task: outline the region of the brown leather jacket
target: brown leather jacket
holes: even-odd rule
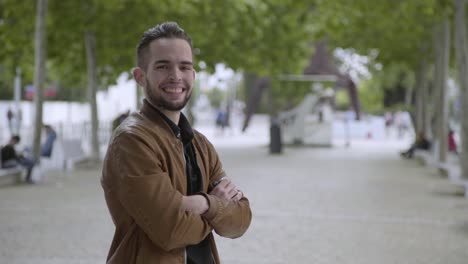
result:
[[[249,226],[251,219],[251,212],[248,200],[244,197],[238,202],[225,202],[215,196],[206,194],[210,185],[225,175],[214,147],[203,135],[196,131],[193,142],[197,155],[197,161],[203,176],[203,189],[210,205],[209,210],[202,216],[191,214],[181,210],[182,196],[186,194],[187,183],[182,142],[177,138],[158,112],[145,103],[140,112],[131,114],[115,131],[110,143],[104,163],[101,182],[109,210],[116,228],[106,263],[120,263],[118,264],[142,263],[185,263],[185,246],[198,243],[208,236],[211,243],[212,252],[216,263],[220,263],[212,231],[224,237],[235,238],[244,234]]]

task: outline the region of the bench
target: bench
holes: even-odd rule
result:
[[[454,172],[458,169],[459,165],[458,160],[458,156],[455,155],[450,153],[447,153],[447,161],[445,162],[440,162],[436,160],[435,154],[430,151],[422,150],[415,150],[414,155],[415,158],[423,165],[429,166],[438,169],[441,174],[448,177]]]
[[[452,153],[447,153],[447,162],[438,162],[435,157],[433,153],[429,151],[418,150],[414,153],[415,158],[417,158],[420,163],[427,166],[432,167],[437,169],[440,174],[448,178],[451,183],[464,188],[465,192],[465,197],[468,198],[468,180],[461,178],[461,169],[458,156]]]
[[[88,157],[83,150],[82,145],[81,139],[64,139],[63,141],[62,139],[63,153],[63,169],[67,171],[70,171],[74,169],[76,164],[86,161]]]
[[[431,151],[423,150],[415,150],[414,153],[414,158],[422,165],[432,166],[435,165],[436,161],[434,155]]]
[[[0,184],[16,184],[21,182],[24,169],[21,167],[13,167],[15,168],[10,168],[0,169]]]

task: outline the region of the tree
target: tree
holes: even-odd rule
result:
[[[30,83],[33,81],[34,65],[34,41],[32,41],[35,30],[35,11],[36,7],[28,2],[21,2],[10,0],[2,0],[0,3],[0,43],[2,43],[2,47],[0,50],[0,80],[4,86],[2,86],[2,93],[9,91],[2,99],[12,99],[14,78],[17,66],[22,69],[22,77],[23,83]]]
[[[462,178],[466,180],[468,177],[468,113],[467,115],[468,107],[468,48],[466,22],[466,0],[454,0],[455,20],[455,28],[454,39],[457,63],[458,74],[458,78],[460,85],[460,91],[462,117],[461,118],[461,154],[460,161],[462,172]]]
[[[35,98],[34,100],[35,104],[35,115],[33,143],[33,155],[35,160],[39,160],[40,158],[41,137],[43,110],[43,89],[45,77],[46,43],[46,26],[47,0],[37,0],[36,30],[35,35],[35,67],[34,76]]]

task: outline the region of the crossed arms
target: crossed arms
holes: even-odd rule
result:
[[[209,181],[213,188],[207,193],[202,193],[191,196],[185,196],[174,187],[168,174],[161,169],[162,165],[152,150],[139,135],[131,134],[121,134],[113,143],[108,151],[112,151],[108,162],[116,166],[109,166],[110,174],[117,175],[114,190],[120,203],[128,214],[151,240],[154,244],[167,251],[199,243],[213,230],[221,236],[233,238],[241,236],[247,230],[251,220],[251,214],[249,202],[231,181],[227,177],[214,186],[216,182],[220,180],[222,171],[215,149],[210,150],[216,157],[213,170],[214,174],[210,176]],[[212,148],[210,143],[207,148]]]

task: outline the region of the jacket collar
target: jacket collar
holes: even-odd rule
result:
[[[140,111],[143,115],[147,117],[152,121],[158,124],[165,123],[170,130],[176,137],[181,139],[184,145],[190,143],[194,136],[194,132],[188,120],[182,112],[178,124],[176,124],[159,110],[151,104],[145,99],[143,101],[143,105]]]

